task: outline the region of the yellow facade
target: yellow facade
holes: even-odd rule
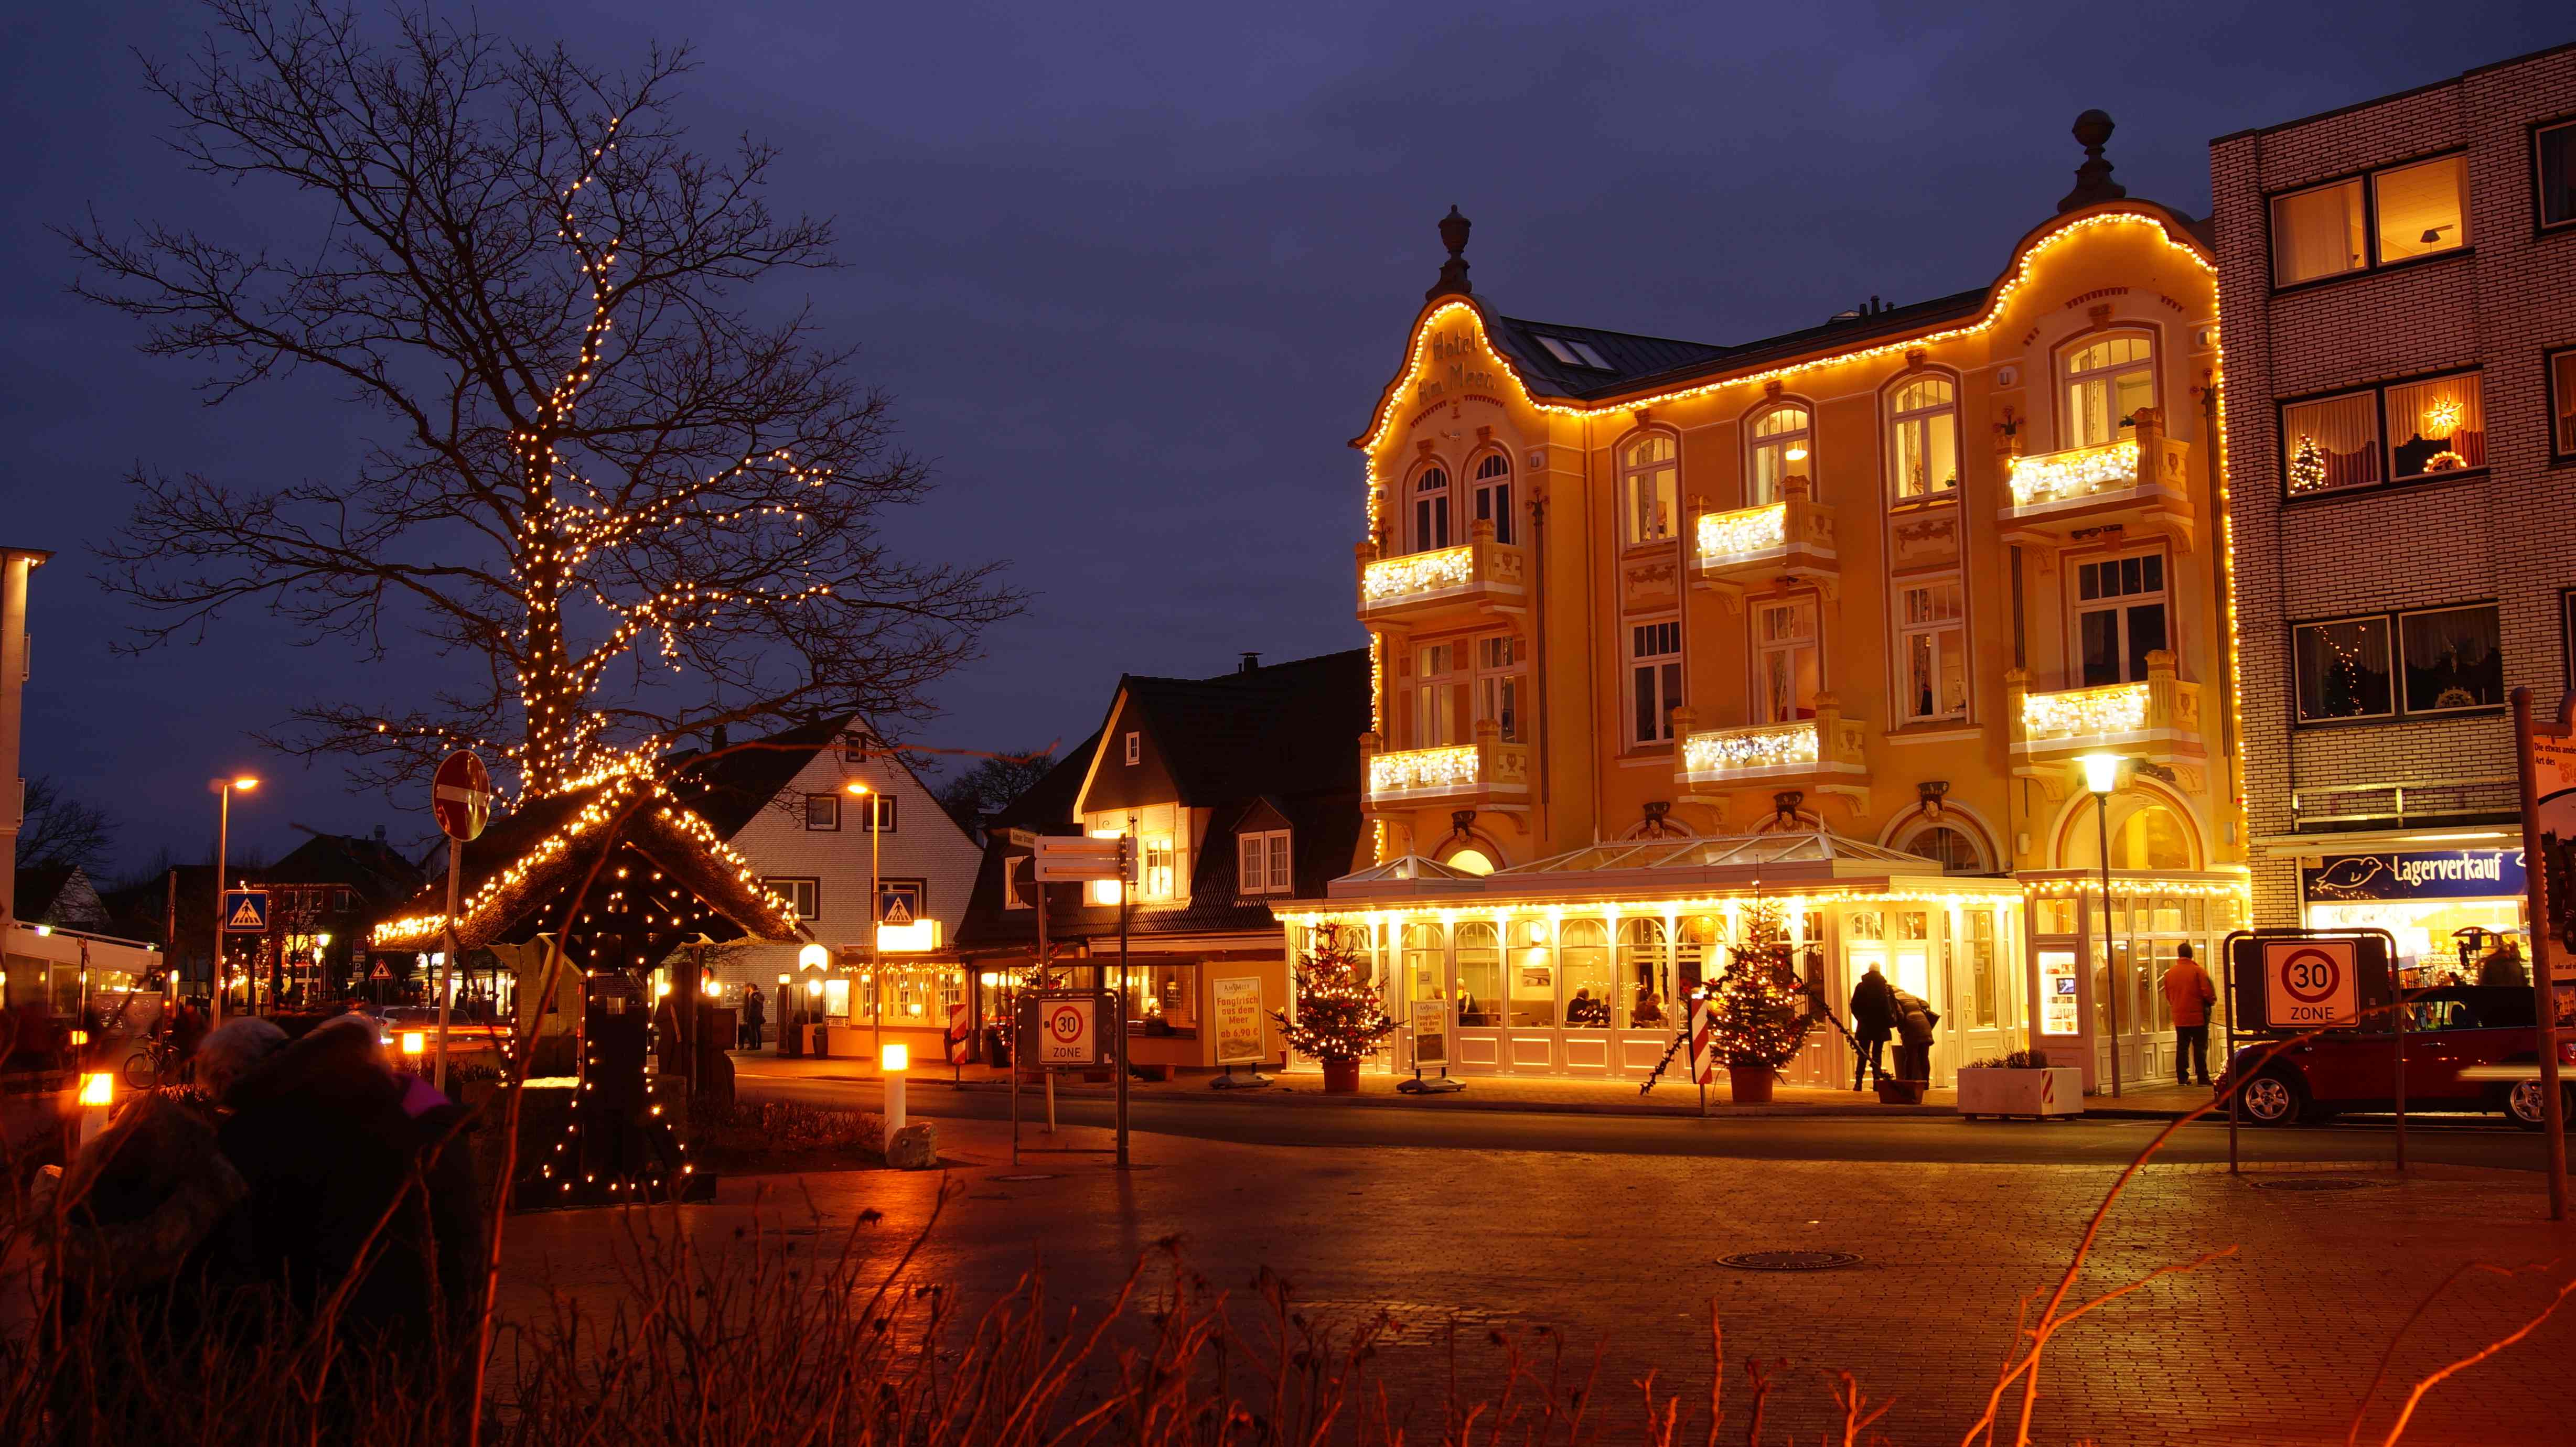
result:
[[[2216,401],[2217,297],[2211,254],[2181,218],[2150,204],[2120,200],[2068,209],[2024,236],[1984,292],[1906,308],[1867,308],[1810,331],[1741,348],[1701,348],[1507,319],[1460,287],[1433,296],[1415,320],[1405,360],[1355,444],[1368,458],[1356,605],[1378,657],[1376,731],[1364,744],[1378,859],[1413,855],[1483,875],[1610,841],[1814,831],[1924,857],[1981,905],[2009,882],[2010,996],[2000,1027],[1951,1051],[2040,1039],[2039,956],[2090,961],[2081,995],[2099,1020],[2114,994],[2134,1008],[2122,1037],[2153,1023],[2153,959],[2113,920],[2111,954],[2142,949],[2115,988],[2095,924],[2071,903],[2099,873],[2105,822],[2120,909],[2146,922],[2185,898],[2204,941],[2234,922],[2244,850],[2231,752],[2231,649]],[[2105,820],[2074,762],[2085,754],[2118,755],[2125,767]],[[1376,916],[1341,916],[1383,934],[1409,918],[1400,899]],[[2131,1074],[2161,1063],[2152,1032],[2131,1042]],[[1928,969],[1936,1005],[1951,999],[1946,952]],[[1537,909],[1545,884],[1487,884]]]

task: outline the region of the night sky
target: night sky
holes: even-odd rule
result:
[[[1441,256],[1432,224],[1453,201],[1475,221],[1474,284],[1510,314],[1724,343],[1810,325],[1875,293],[1898,303],[1983,284],[2071,182],[2074,114],[2099,105],[2120,123],[2108,152],[2130,193],[2205,214],[2208,139],[2425,83],[2576,36],[2564,0],[2518,5],[1597,6],[1517,5],[1071,6],[573,3],[482,6],[486,24],[617,66],[653,37],[692,42],[701,65],[680,111],[708,151],[747,131],[785,148],[771,203],[837,217],[846,269],[773,282],[776,305],[811,297],[833,336],[861,345],[860,373],[894,393],[905,444],[936,461],[941,491],[890,527],[908,551],[945,560],[1007,559],[1033,605],[934,695],[944,714],[908,737],[976,749],[1076,742],[1096,724],[1118,673],[1213,674],[1253,649],[1274,661],[1356,645],[1350,550],[1360,531],[1359,431]],[[395,703],[425,665],[417,653],[364,667],[253,612],[227,618],[202,644],[127,659],[109,651],[132,616],[95,586],[88,550],[129,508],[120,478],[137,464],[260,485],[332,474],[373,421],[319,386],[277,384],[208,410],[186,365],[141,358],[133,324],[66,296],[73,263],[49,229],[94,208],[114,228],[148,217],[287,249],[260,192],[218,189],[178,168],[132,51],[171,57],[205,27],[192,5],[15,5],[6,21],[7,212],[0,277],[9,322],[5,542],[58,552],[36,576],[24,773],[54,776],[119,819],[118,866],[210,851],[213,775],[249,766],[274,783],[236,813],[236,838],[274,857],[313,829],[424,834],[427,799],[349,795],[337,773],[263,757],[247,736],[308,697]]]

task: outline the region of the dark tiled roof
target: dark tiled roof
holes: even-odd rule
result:
[[[1034,784],[991,817],[992,831],[1014,826],[1046,832],[1051,826],[1061,826],[1064,832],[1073,831],[1072,810],[1102,736],[1097,731],[1069,752]]]
[[[671,789],[724,838],[733,838],[782,792],[820,751],[832,744],[852,728],[855,715],[844,715],[789,729],[746,744],[715,758],[679,755]]]
[[[1357,649],[1198,680],[1126,676],[1120,686],[1143,715],[1186,803],[1200,808],[1257,797],[1342,789],[1356,793],[1360,778],[1359,737],[1371,727],[1368,650]]]
[[[1731,349],[1721,346],[1498,316],[1493,335],[1523,377],[1536,389],[1572,397],[1622,389],[1635,380],[1723,360]],[[1541,340],[1550,337],[1577,344],[1610,365],[1607,371],[1558,361]]]

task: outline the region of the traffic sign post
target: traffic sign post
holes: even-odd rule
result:
[[[2302,926],[2233,931],[2222,943],[2225,998],[2228,1004],[2225,1040],[2230,1174],[2239,1173],[2240,1099],[2246,1082],[2237,1068],[2239,1034],[2281,1037],[2360,1026],[2365,1017],[2384,1009],[2391,1015],[2395,1168],[2406,1170],[2406,1054],[2407,1008],[2394,936],[2383,929],[2314,930]]]
[[[449,853],[443,945],[436,987],[439,1007],[433,1083],[442,1092],[446,1086],[453,979],[457,956],[456,918],[460,907],[462,847],[480,835],[488,820],[492,791],[488,773],[477,755],[468,749],[450,753],[441,763],[433,779],[433,813],[449,842]]]

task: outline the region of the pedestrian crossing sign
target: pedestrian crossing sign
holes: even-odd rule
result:
[[[889,893],[881,896],[880,920],[882,924],[896,926],[908,926],[914,922],[907,896],[901,893]]]
[[[222,894],[222,929],[224,933],[264,934],[268,931],[269,895],[265,889],[226,890]]]

